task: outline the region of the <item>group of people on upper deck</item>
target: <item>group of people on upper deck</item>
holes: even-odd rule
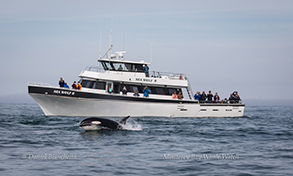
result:
[[[230,95],[229,99],[225,98],[225,99],[220,101],[220,98],[217,92],[216,92],[214,96],[211,92],[210,90],[208,94],[206,94],[204,90],[201,95],[199,91],[198,90],[194,96],[194,99],[199,101],[201,103],[239,103],[241,101],[240,96],[239,96],[237,91],[235,91],[231,94]]]

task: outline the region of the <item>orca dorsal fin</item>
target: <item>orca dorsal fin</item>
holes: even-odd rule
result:
[[[126,123],[126,122],[130,116],[128,116],[124,118],[118,123],[125,125]]]

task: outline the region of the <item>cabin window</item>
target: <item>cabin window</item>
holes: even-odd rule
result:
[[[113,70],[120,71],[128,71],[128,70],[125,65],[124,63],[112,63],[113,69]]]
[[[108,62],[104,61],[105,62],[101,62],[102,66],[103,66],[104,70],[119,71],[137,72],[144,72],[143,69],[143,64],[135,64],[119,62],[111,62],[113,61]]]
[[[105,82],[95,81],[86,80],[82,80],[81,83],[82,87],[87,88],[100,89],[105,90],[106,84]]]
[[[129,86],[130,89],[129,90],[130,92],[134,92],[138,91],[139,93],[138,87],[136,86]]]
[[[133,93],[137,91],[140,93],[143,93],[143,88],[144,90],[145,85],[138,85],[122,84],[118,82],[114,82],[114,84],[110,82],[108,83],[107,90],[110,85],[113,90],[113,93],[119,93],[123,88],[125,86],[128,92],[133,92]],[[185,89],[177,88],[156,87],[153,86],[149,86],[147,87],[151,90],[150,94],[165,95],[171,96],[174,92],[179,93],[177,92],[181,91],[184,97],[188,97],[187,93],[182,90],[186,90]],[[106,82],[97,81],[85,80],[81,80],[81,83],[82,87],[87,88],[91,88],[95,89],[106,90]],[[216,111],[218,110],[213,110]]]
[[[102,62],[102,67],[103,65],[104,70],[111,70],[111,66],[109,62]]]
[[[155,88],[156,94],[166,95],[165,94],[164,89],[162,88]]]
[[[105,90],[106,84],[105,82],[95,82],[95,86],[94,84],[93,88],[98,89],[100,89]]]
[[[143,69],[143,65],[139,64],[137,64],[133,65],[135,66],[135,71],[140,72],[144,72]]]
[[[132,64],[127,64],[126,62],[125,66],[128,71],[135,71],[135,70]]]
[[[97,87],[96,86],[96,82],[95,81],[92,87],[93,88]]]
[[[168,95],[171,95],[175,92],[177,92],[177,90],[172,88],[169,88],[168,91]]]
[[[120,91],[120,84],[118,82],[114,82],[113,85],[113,92],[115,93],[119,93]]]
[[[170,88],[156,87],[148,87],[151,89],[151,93],[154,94],[165,95],[169,95],[171,96],[174,92],[178,93],[179,91],[183,92],[182,91],[181,89]]]
[[[138,86],[138,90],[139,88],[138,92],[143,93],[143,90],[145,86]],[[150,93],[152,93],[151,91]],[[150,88],[149,87],[149,89],[150,89]]]
[[[82,86],[83,87],[88,88],[92,88],[94,84],[94,81],[84,80],[83,80],[81,84]]]
[[[180,89],[172,88],[156,87],[150,86],[146,86],[151,90],[151,94],[168,95],[172,96],[171,95],[175,92],[177,92],[181,91],[182,93],[182,90]],[[125,86],[128,92],[132,92],[139,91],[137,92],[142,93],[145,86],[141,85],[136,85],[122,84],[120,87],[120,91],[122,91],[122,88]]]

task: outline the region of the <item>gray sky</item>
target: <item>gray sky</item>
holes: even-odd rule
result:
[[[222,98],[228,97],[232,91],[238,90],[243,101],[260,100],[264,102],[271,100],[281,100],[293,102],[293,96],[291,92],[293,84],[292,78],[293,68],[293,1],[256,0],[237,1],[233,0],[211,1],[195,1],[152,0],[146,1],[116,0],[112,1],[92,0],[85,1],[69,0],[60,1],[56,0],[45,1],[31,0],[0,0],[0,57],[1,61],[0,70],[2,85],[0,95],[0,102],[10,101],[19,102],[25,102],[27,98],[27,82],[42,82],[57,86],[61,75],[70,85],[74,80],[78,80],[78,74],[87,66],[95,66],[99,55],[100,39],[100,29],[102,36],[102,53],[106,53],[109,43],[109,37],[112,13],[113,15],[113,42],[115,51],[126,50],[125,59],[138,61],[142,60],[150,61],[150,39],[152,39],[152,61],[151,70],[167,72],[181,72],[186,73],[190,80],[194,91],[212,90],[213,94],[216,90]]]

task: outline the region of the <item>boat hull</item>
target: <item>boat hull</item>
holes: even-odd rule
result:
[[[150,98],[127,96],[103,93],[105,94],[82,91],[52,87],[38,86],[29,86],[29,94],[38,104],[46,116],[70,116],[93,117],[115,117],[128,116],[141,117],[145,116],[180,117],[242,117],[244,113],[244,104],[200,104],[196,101],[184,100],[161,100]]]

